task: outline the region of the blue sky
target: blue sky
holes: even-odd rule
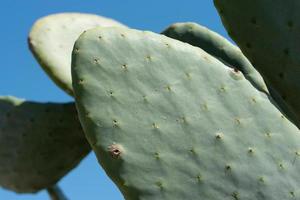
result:
[[[50,14],[64,12],[75,12],[92,13],[116,19],[121,22],[132,28],[153,31],[158,33],[171,24],[177,22],[185,22],[192,21],[208,27],[213,30],[227,37],[227,35],[222,25],[211,0],[189,0],[182,4],[182,1],[160,0],[143,1],[131,0],[87,0],[14,0],[1,0],[0,15],[0,23],[2,26],[0,33],[1,42],[0,55],[1,62],[0,66],[2,77],[0,80],[0,95],[11,95],[32,100],[46,102],[46,101],[61,102],[72,101],[72,99],[54,85],[51,81],[40,68],[28,49],[27,44],[27,36],[34,21],[43,16]],[[60,185],[70,200],[96,200],[100,199],[115,200],[123,200],[122,196],[118,190],[105,174],[98,164],[94,155],[91,153],[78,167],[61,180]],[[46,192],[42,191],[35,195],[27,194],[17,195],[14,193],[0,188],[0,200],[48,200]]]

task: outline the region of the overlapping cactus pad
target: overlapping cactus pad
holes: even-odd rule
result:
[[[226,39],[217,33],[205,27],[195,23],[187,22],[189,23],[177,23],[172,25],[161,33],[167,36],[191,44],[191,45],[199,47],[211,55],[215,57],[231,68],[235,68],[241,71],[250,82],[259,90],[268,93],[267,87],[262,77],[251,64],[246,57],[242,54],[241,50]]]
[[[300,52],[299,38],[300,32],[299,25],[300,27],[300,1],[294,0],[285,1],[281,0],[214,0],[216,6],[224,24],[229,34],[232,38],[239,46],[255,67],[263,76],[268,84],[276,90],[297,116],[296,123],[300,127]]]
[[[240,72],[225,65],[199,48],[154,33],[120,28],[97,28],[86,32],[77,41],[73,50],[72,75],[77,107],[87,137],[97,155],[99,161],[109,176],[113,179],[127,199],[133,200],[140,199],[146,200],[161,199],[167,200],[184,199],[234,200],[252,199],[285,200],[299,198],[300,174],[300,143],[299,130],[284,117],[269,100],[266,94],[256,89]]]
[[[52,186],[71,170],[87,155],[90,150],[90,146],[86,141],[76,114],[77,114],[74,103],[57,104],[51,103],[38,103],[21,100],[14,97],[0,97],[0,186],[20,193],[27,192],[36,192],[42,189]]]
[[[109,26],[125,26],[120,23],[111,19],[91,14],[77,13],[62,13],[58,14],[50,15],[40,19],[34,24],[30,33],[28,40],[31,51],[45,71],[46,71],[53,81],[64,90],[71,95],[73,94],[71,74],[71,54],[74,43],[81,33],[86,30],[98,26],[104,27]]]
[[[191,23],[177,23],[172,25],[162,32],[166,36],[182,41],[198,47],[202,49],[211,55],[215,57],[221,61],[226,65],[232,68],[236,68],[242,72],[247,80],[251,82],[257,89],[269,95],[271,94],[276,103],[277,107],[285,113],[293,122],[297,122],[297,117],[278,93],[272,86],[267,87],[265,82],[261,75],[256,70],[246,57],[243,54],[239,48],[217,33],[207,28],[195,23]]]

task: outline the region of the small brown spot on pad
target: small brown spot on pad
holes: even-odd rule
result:
[[[230,68],[229,71],[229,73],[232,78],[236,80],[240,80],[243,79],[243,74],[236,68]]]
[[[117,159],[118,158],[122,155],[124,151],[122,146],[118,144],[113,144],[111,145],[110,145],[108,149],[110,154],[112,157]]]

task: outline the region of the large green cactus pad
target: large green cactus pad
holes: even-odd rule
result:
[[[300,1],[294,0],[282,1],[284,0],[214,0],[216,6],[224,24],[229,34],[238,45],[254,66],[262,75],[268,84],[275,89],[297,116],[297,124],[300,128],[300,51],[299,40],[300,30],[299,28],[300,24]]]
[[[259,91],[238,71],[228,67],[201,49],[164,36],[148,32],[118,28],[96,28],[83,33],[74,45],[72,64],[72,73],[77,109],[87,137],[100,163],[128,200],[140,199],[145,200],[162,199],[166,200],[199,199],[222,200],[253,199],[286,200],[300,197],[299,183],[300,177],[300,141],[299,130],[282,115],[263,92]]]
[[[269,90],[267,87],[262,77],[256,70],[246,57],[243,54],[239,48],[217,33],[207,28],[195,23],[187,22],[189,23],[176,23],[170,26],[165,30],[161,33],[167,36],[190,44],[199,47],[211,55],[215,57],[231,68],[236,68],[242,72],[247,80],[251,82],[257,89],[269,95],[271,92],[272,97],[276,102],[278,106],[293,122],[297,122],[297,116],[291,111],[289,107],[276,91],[269,84]]]
[[[54,82],[69,94],[73,95],[71,72],[71,55],[74,43],[81,33],[86,30],[98,26],[104,27],[109,26],[125,26],[111,19],[91,14],[75,13],[62,13],[60,14],[55,14],[44,17],[38,20],[33,26],[28,39],[29,46],[33,54],[42,67]]]
[[[20,193],[35,192],[53,185],[72,169],[87,155],[90,150],[89,144],[87,143],[80,124],[78,120],[74,103],[57,104],[51,103],[39,103],[26,101],[11,97],[0,97],[0,186]]]
[[[202,49],[211,55],[215,57],[231,68],[236,68],[241,71],[250,82],[259,90],[268,93],[267,87],[263,79],[259,73],[255,69],[248,60],[242,53],[241,50],[226,39],[217,33],[205,27],[195,23],[188,22],[186,23],[177,23],[173,24],[161,33],[167,36],[190,44],[198,47]]]

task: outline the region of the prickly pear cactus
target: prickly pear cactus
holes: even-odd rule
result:
[[[28,39],[29,46],[33,54],[44,70],[56,84],[68,93],[68,94],[73,95],[71,72],[71,54],[74,43],[81,33],[86,30],[98,26],[104,27],[111,26],[125,26],[118,22],[111,19],[91,14],[77,13],[61,13],[47,16],[38,20],[33,26]]]
[[[248,80],[259,90],[268,93],[267,87],[263,79],[259,73],[255,69],[248,60],[242,53],[239,48],[232,44],[226,39],[217,33],[205,27],[195,23],[187,22],[189,23],[177,23],[173,24],[161,33],[169,37],[191,44],[191,45],[199,47],[211,55],[215,57],[231,68],[236,68],[241,71]]]
[[[275,89],[269,85],[268,89],[262,77],[256,70],[249,61],[243,54],[239,48],[217,33],[207,28],[195,23],[177,23],[170,26],[165,30],[161,33],[167,36],[190,44],[199,47],[222,62],[226,65],[232,68],[235,68],[241,71],[247,80],[251,82],[257,89],[269,95],[271,94],[272,98],[276,101],[276,106],[287,116],[294,122],[297,122],[297,118],[298,118],[276,91]]]
[[[300,143],[299,130],[284,117],[270,101],[266,94],[258,90],[237,70],[232,69],[199,48],[154,33],[120,28],[96,28],[83,33],[74,46],[72,62],[72,73],[77,109],[87,137],[100,163],[128,200],[141,199],[145,200],[162,199],[166,200],[183,199],[202,199],[221,200],[258,199],[278,200],[299,198]]]
[[[300,83],[299,79],[300,75],[300,55],[299,37],[300,31],[299,27],[300,23],[300,1],[294,0],[285,1],[281,0],[246,0],[242,1],[238,0],[213,0],[216,6],[224,24],[229,34],[238,45],[254,66],[263,76],[268,84],[275,89],[290,108],[296,114],[297,118],[296,123],[300,128]]]
[[[79,122],[75,114],[77,114],[74,103],[57,104],[51,103],[38,103],[21,100],[14,97],[0,97],[0,186],[20,193],[36,192],[42,189],[50,187],[58,181],[78,164],[90,151],[90,146],[86,141]]]

